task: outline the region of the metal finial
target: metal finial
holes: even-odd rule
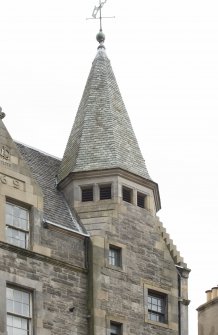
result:
[[[115,18],[113,17],[102,17],[102,9],[103,5],[107,2],[107,0],[101,1],[103,0],[99,0],[99,6],[95,6],[92,14],[92,18],[86,18],[89,19],[99,19],[100,25],[99,33],[96,36],[96,38],[99,43],[100,44],[98,48],[105,48],[103,44],[104,44],[105,38],[105,36],[102,30],[102,19],[105,18]],[[99,17],[97,17],[97,16],[99,12]]]

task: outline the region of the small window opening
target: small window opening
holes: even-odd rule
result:
[[[86,188],[82,188],[82,202],[93,201],[93,187],[88,187]]]
[[[111,321],[110,324],[110,335],[122,335],[122,324],[115,322]]]
[[[100,200],[102,200],[111,199],[111,185],[100,185]]]
[[[132,201],[132,190],[126,187],[123,187],[122,192],[122,196],[124,201],[131,203]]]
[[[121,248],[117,247],[118,246],[109,245],[109,264],[114,266],[121,267],[122,263],[121,265]]]
[[[146,208],[146,195],[141,193],[137,193],[137,206],[142,208]]]
[[[166,323],[167,318],[166,311],[166,295],[157,293],[149,290],[148,293],[148,316],[149,320],[159,322]]]

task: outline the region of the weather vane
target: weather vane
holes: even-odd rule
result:
[[[100,31],[102,31],[102,19],[105,18],[115,18],[114,16],[112,17],[102,17],[102,9],[103,5],[108,1],[106,0],[103,1],[99,0],[99,6],[95,6],[92,14],[92,18],[87,18],[87,20],[90,19],[99,19],[100,23]],[[97,16],[99,12],[99,17],[97,17]]]

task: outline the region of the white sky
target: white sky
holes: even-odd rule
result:
[[[182,0],[129,1],[108,0],[104,7],[103,15],[117,18],[104,20],[103,29],[106,35],[106,48],[137,137],[151,176],[159,185],[162,202],[162,209],[158,214],[191,270],[189,290],[190,306],[190,335],[197,335],[197,314],[195,309],[206,301],[205,291],[217,285],[218,223],[218,163],[217,146],[218,142],[217,121],[218,96],[218,0]],[[75,1],[69,0],[11,0],[0,2],[0,104],[7,116],[4,121],[13,138],[19,141],[59,157],[62,156],[97,47],[95,37],[99,27],[99,22],[94,20],[86,21],[85,18],[91,16],[94,5],[98,5],[98,0]]]

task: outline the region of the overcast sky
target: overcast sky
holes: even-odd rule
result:
[[[104,19],[103,28],[106,35],[105,45],[137,138],[151,176],[159,185],[162,204],[162,208],[158,215],[192,271],[190,275],[189,296],[191,300],[190,309],[190,335],[197,335],[197,314],[195,309],[206,301],[205,291],[217,285],[218,223],[218,157],[217,150],[218,140],[217,121],[218,99],[218,2],[214,0],[171,0],[139,1],[108,0],[104,7],[103,16],[115,16],[115,19]],[[98,0],[73,1],[69,0],[15,0],[5,1],[1,0],[0,5],[0,104],[6,114],[4,121],[11,135],[14,139],[61,158],[63,153],[97,47],[95,37],[99,27],[98,20],[86,20],[92,13],[94,6],[98,4]]]

